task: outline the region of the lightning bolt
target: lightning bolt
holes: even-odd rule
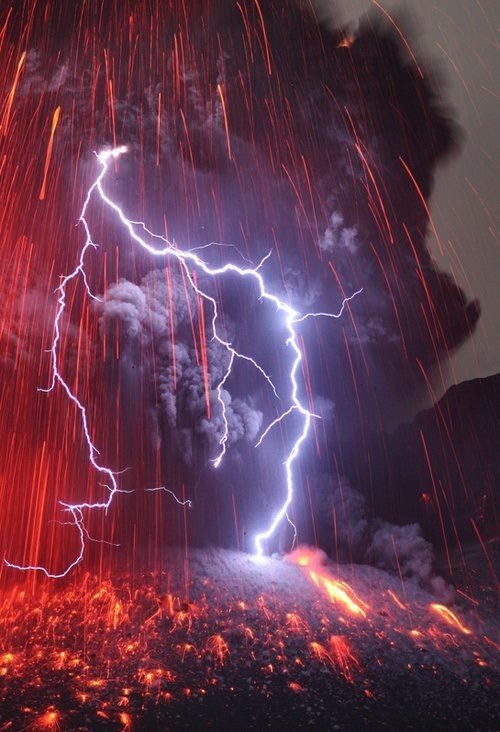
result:
[[[49,387],[39,391],[50,392],[59,385],[80,413],[82,427],[88,448],[89,463],[106,481],[103,485],[108,491],[106,500],[91,503],[87,502],[73,504],[60,501],[60,506],[72,516],[71,524],[78,530],[80,545],[78,554],[61,573],[51,573],[46,567],[37,565],[16,565],[4,559],[5,565],[24,571],[31,570],[40,571],[52,578],[64,577],[83,559],[87,540],[92,540],[84,524],[84,511],[102,510],[106,513],[117,493],[130,492],[121,490],[118,485],[117,472],[99,462],[99,453],[92,439],[86,409],[64,379],[59,369],[59,347],[61,336],[61,321],[66,309],[66,291],[69,283],[80,277],[90,298],[99,301],[90,289],[85,269],[85,259],[90,250],[99,248],[93,241],[86,215],[92,196],[97,193],[106,206],[116,214],[133,241],[154,257],[172,256],[180,263],[194,292],[212,307],[212,339],[218,342],[228,353],[228,365],[216,388],[216,392],[222,418],[222,434],[217,455],[212,461],[215,468],[219,467],[227,450],[229,427],[223,393],[224,386],[231,373],[236,360],[248,361],[261,375],[278,399],[277,390],[270,376],[253,358],[236,350],[230,341],[223,337],[217,328],[219,316],[216,300],[198,286],[188,266],[193,265],[211,278],[231,272],[254,281],[258,287],[260,301],[269,301],[283,317],[288,336],[286,343],[293,353],[290,371],[290,407],[286,410],[265,429],[255,447],[260,445],[273,427],[293,412],[298,412],[303,419],[302,428],[295,440],[284,463],[286,482],[286,494],[284,502],[272,518],[267,529],[255,535],[255,549],[258,556],[264,555],[264,542],[270,538],[282,520],[286,518],[293,528],[295,543],[296,529],[288,514],[294,491],[293,465],[309,432],[311,419],[318,418],[300,401],[297,375],[303,356],[299,343],[296,326],[311,317],[327,317],[337,319],[341,317],[348,303],[361,293],[362,288],[344,299],[337,313],[322,312],[301,314],[267,289],[265,280],[260,271],[272,252],[267,253],[256,266],[241,267],[231,262],[218,267],[212,267],[196,253],[211,245],[182,250],[163,237],[150,231],[143,222],[129,220],[119,205],[104,192],[103,183],[111,161],[118,158],[128,150],[125,146],[102,151],[96,155],[101,170],[87,192],[78,221],[83,226],[85,237],[77,265],[73,271],[63,277],[58,288],[57,308],[54,323],[54,336],[50,350],[51,358],[51,381]],[[136,232],[137,228],[152,239],[162,241],[161,246],[155,247]],[[153,489],[168,492],[179,505],[191,505],[190,501],[181,501],[166,487]]]

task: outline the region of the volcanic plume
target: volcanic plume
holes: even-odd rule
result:
[[[470,403],[449,393],[454,354],[479,324],[480,306],[432,259],[431,246],[445,254],[453,244],[443,239],[432,217],[430,201],[436,170],[461,149],[460,126],[438,92],[438,74],[415,54],[405,23],[375,7],[354,33],[337,27],[309,2],[136,0],[53,4],[28,0],[0,10],[1,83],[0,142],[3,195],[0,323],[2,438],[0,454],[2,617],[3,730],[29,724],[39,728],[125,729],[194,723],[193,706],[205,704],[217,716],[234,693],[243,711],[253,706],[254,693],[289,703],[300,724],[349,725],[349,713],[331,713],[330,697],[355,710],[358,727],[386,720],[401,725],[411,689],[421,701],[437,676],[440,696],[414,724],[444,723],[454,697],[466,693],[471,726],[475,698],[483,704],[481,722],[493,725],[494,652],[498,649],[494,620],[497,457],[490,443],[498,422],[494,398],[482,396],[477,416],[471,407],[490,387],[472,386]],[[254,564],[255,538],[280,511],[287,493],[286,464],[305,422],[311,421],[293,466],[293,500],[266,544],[264,565]],[[228,262],[258,273],[281,305],[265,298],[257,280],[234,269],[212,279]],[[151,244],[200,257],[154,256],[137,242],[137,233]],[[290,324],[296,325],[297,391],[291,390]],[[417,669],[403,682],[397,705],[388,698],[401,669]],[[60,586],[25,567],[42,567],[51,575],[70,574]],[[277,718],[274,709],[254,715],[254,726]],[[281,559],[301,542],[324,550],[328,556],[304,549]],[[319,316],[300,322],[303,313],[341,314],[339,320]],[[94,185],[104,160],[103,195]],[[247,357],[232,364],[229,345]],[[311,701],[321,689],[321,709]]]

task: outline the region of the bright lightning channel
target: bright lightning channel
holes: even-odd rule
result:
[[[173,256],[181,265],[194,292],[211,305],[213,314],[211,320],[212,336],[229,354],[228,365],[216,388],[217,399],[220,405],[223,426],[218,455],[212,461],[215,468],[219,467],[227,450],[229,427],[223,393],[223,388],[232,371],[236,359],[248,361],[265,379],[276,397],[279,398],[273,380],[254,359],[237,351],[217,330],[218,312],[216,300],[197,285],[188,265],[193,265],[211,277],[231,272],[256,281],[259,291],[259,301],[270,301],[283,316],[288,335],[286,345],[292,349],[294,355],[290,370],[291,406],[265,429],[255,447],[260,445],[272,428],[296,410],[303,417],[303,425],[284,463],[286,482],[286,497],[281,507],[274,515],[267,529],[255,536],[255,547],[258,557],[264,554],[264,542],[270,538],[282,520],[286,518],[293,528],[295,543],[296,529],[288,514],[294,491],[293,465],[309,432],[311,419],[317,417],[299,399],[297,373],[303,358],[295,326],[310,317],[340,318],[348,302],[361,293],[362,288],[344,299],[337,313],[322,312],[301,314],[268,290],[260,270],[270,255],[270,251],[255,267],[240,267],[231,262],[219,267],[212,267],[195,253],[212,245],[182,251],[165,238],[150,231],[143,222],[129,220],[121,209],[105,192],[102,185],[111,160],[115,160],[127,151],[125,145],[96,154],[101,170],[87,192],[78,221],[82,224],[86,236],[77,265],[73,271],[63,277],[57,290],[59,294],[54,325],[54,336],[50,350],[52,370],[50,387],[39,391],[51,392],[59,383],[80,413],[81,421],[87,444],[90,464],[108,481],[103,485],[108,491],[107,500],[98,502],[85,502],[73,504],[60,501],[60,505],[73,517],[71,523],[79,533],[80,549],[74,560],[61,573],[51,573],[46,567],[37,565],[16,565],[4,559],[6,565],[15,569],[40,571],[52,578],[64,577],[83,559],[87,540],[92,540],[84,524],[84,511],[101,510],[107,511],[117,493],[128,492],[119,489],[117,478],[118,473],[98,461],[99,453],[92,440],[86,409],[64,379],[59,369],[60,323],[66,308],[66,290],[69,283],[80,277],[90,298],[100,301],[91,291],[83,264],[89,250],[98,248],[92,238],[86,215],[93,193],[97,192],[101,199],[118,217],[134,242],[155,257]],[[135,226],[149,236],[162,241],[165,245],[157,249],[138,235]],[[172,495],[178,504],[191,506],[191,501],[182,501],[169,489],[162,487],[151,490],[162,490]]]

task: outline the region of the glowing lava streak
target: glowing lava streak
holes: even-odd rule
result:
[[[360,616],[366,619],[366,612],[368,605],[358,598],[350,585],[343,581],[333,580],[325,569],[321,565],[319,556],[309,549],[305,548],[300,548],[288,557],[289,561],[305,569],[316,586],[325,590],[329,598],[332,603],[340,603],[348,612],[354,616]]]
[[[470,629],[463,625],[458,616],[445,606],[441,604],[431,604],[430,608],[435,612],[448,624],[454,627],[464,634],[466,635],[470,635],[473,633]]]
[[[299,399],[297,373],[303,358],[295,326],[311,317],[340,318],[347,303],[360,293],[361,289],[344,299],[338,314],[325,312],[301,314],[267,290],[265,281],[259,270],[272,253],[270,252],[254,267],[240,267],[231,262],[219,267],[212,267],[195,253],[203,247],[182,251],[163,237],[148,230],[144,223],[128,219],[120,207],[105,194],[102,184],[108,170],[110,160],[116,159],[128,149],[123,146],[100,152],[97,157],[101,167],[101,171],[87,192],[79,219],[85,230],[86,240],[80,252],[78,264],[71,273],[63,277],[58,289],[59,297],[54,326],[54,337],[50,351],[52,359],[52,379],[49,388],[41,391],[51,392],[58,383],[79,411],[88,448],[89,460],[94,469],[106,477],[107,501],[71,504],[60,501],[65,511],[70,513],[80,538],[80,550],[76,558],[60,574],[52,574],[43,566],[19,566],[4,560],[7,565],[22,570],[38,570],[53,578],[63,577],[82,560],[86,546],[85,539],[89,537],[84,524],[84,511],[101,510],[107,511],[119,490],[115,472],[98,462],[99,453],[91,438],[86,409],[69,387],[59,370],[58,362],[61,319],[66,308],[66,287],[72,281],[80,276],[90,298],[100,300],[91,293],[84,266],[84,261],[89,249],[97,249],[97,245],[93,242],[86,215],[92,195],[97,192],[104,203],[115,212],[132,240],[152,255],[158,257],[173,256],[183,267],[187,278],[194,291],[212,306],[212,338],[225,348],[229,356],[228,366],[216,388],[217,398],[221,408],[223,430],[219,445],[219,455],[212,461],[215,468],[219,466],[226,452],[229,429],[223,393],[223,388],[232,371],[234,360],[240,359],[250,362],[266,380],[278,398],[276,389],[271,379],[261,366],[252,358],[236,351],[230,342],[224,339],[217,330],[218,310],[216,300],[198,286],[188,264],[193,265],[211,277],[231,272],[254,280],[259,290],[259,299],[273,303],[277,310],[284,315],[284,322],[289,335],[286,344],[292,349],[294,356],[290,371],[291,405],[284,413],[270,424],[260,439],[258,445],[275,425],[293,411],[297,411],[303,416],[303,426],[284,463],[286,476],[286,497],[281,507],[273,517],[268,529],[255,536],[256,551],[260,557],[263,553],[263,542],[270,538],[281,521],[286,517],[296,532],[287,512],[292,500],[294,486],[292,466],[309,431],[311,419],[316,416]],[[141,230],[154,239],[160,240],[165,244],[160,248],[154,247],[137,233],[136,229]]]
[[[353,615],[359,615],[366,618],[366,611],[361,607],[359,599],[355,595],[353,590],[347,583],[333,580],[312,570],[309,570],[311,578],[316,585],[325,589],[331,601],[340,603]]]

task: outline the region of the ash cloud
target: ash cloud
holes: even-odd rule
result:
[[[30,48],[26,54],[25,64],[20,91],[21,96],[41,96],[47,93],[57,92],[60,90],[64,91],[69,79],[70,73],[67,61],[63,63],[58,63],[47,73],[44,57],[38,49]]]
[[[420,193],[429,204],[436,167],[457,150],[459,135],[453,116],[435,92],[432,69],[425,68],[423,79],[391,28],[367,18],[351,40],[322,11],[316,18],[307,3],[262,1],[258,4],[195,0],[182,10],[174,5],[161,20],[156,38],[130,34],[128,2],[102,17],[101,37],[123,57],[135,58],[131,78],[114,77],[114,126],[131,150],[110,185],[132,218],[145,219],[152,230],[168,232],[184,248],[222,241],[236,246],[249,259],[256,262],[272,247],[274,253],[265,270],[275,291],[285,294],[296,308],[336,312],[344,294],[365,288],[341,321],[317,321],[303,332],[307,349],[311,392],[330,417],[322,422],[322,453],[341,458],[342,444],[349,444],[352,469],[348,476],[360,497],[350,497],[353,537],[369,535],[374,558],[390,564],[382,549],[387,524],[366,518],[363,502],[373,490],[365,435],[381,432],[418,409],[427,388],[423,374],[432,382],[436,368],[469,337],[479,319],[479,308],[432,260],[426,241],[433,234]],[[215,343],[207,346],[213,420],[207,421],[203,378],[192,340],[187,296],[177,277],[168,290],[163,272],[156,270],[118,234],[123,279],[109,287],[100,315],[101,335],[113,336],[118,325],[122,367],[132,384],[145,381],[153,442],[166,442],[166,432],[189,463],[200,439],[212,445],[221,431],[213,389],[228,357]],[[55,160],[89,154],[89,165],[79,169],[91,178],[95,169],[90,151],[112,142],[105,64],[89,55],[74,59],[74,39],[81,30],[68,7],[60,10],[61,46],[51,64],[35,49],[28,56],[21,103],[36,108],[47,98],[44,120],[58,103],[63,111],[54,144]],[[243,443],[254,439],[270,409],[254,381],[248,395],[224,393],[230,419],[230,441]],[[268,323],[256,335],[254,349],[269,356],[269,370],[283,380],[283,353],[273,346],[276,333]],[[242,521],[264,515],[283,476],[267,480],[252,509],[244,505]],[[413,548],[425,567],[425,550],[416,529],[400,530],[393,541]],[[248,316],[237,288],[230,294],[235,313],[229,327],[243,334]],[[247,457],[243,472],[234,470],[230,483],[263,485],[262,477]],[[180,36],[190,49],[179,70],[177,49]],[[268,451],[278,455],[282,443],[272,435]],[[165,62],[144,76],[152,57]],[[317,477],[326,466],[321,460],[310,473]],[[384,452],[384,437],[372,449]],[[170,306],[174,314],[175,334],[171,332]]]
[[[208,420],[203,370],[199,355],[193,342],[192,325],[199,316],[195,294],[183,285],[180,276],[172,272],[167,280],[166,270],[156,269],[144,276],[138,285],[124,279],[109,287],[101,303],[97,304],[101,337],[114,337],[118,325],[122,367],[128,370],[135,369],[138,377],[156,385],[151,391],[151,401],[157,399],[165,422],[172,431],[180,431],[178,444],[186,460],[191,459],[193,452],[193,436],[204,439],[213,451],[220,440],[224,429],[217,396],[216,386],[223,377],[229,362],[229,354],[219,343],[207,337],[208,384],[211,416]],[[228,390],[224,389],[221,395],[225,403],[228,426],[228,444],[232,445],[242,439],[254,440],[262,424],[262,412],[254,408],[251,399],[233,398]],[[154,442],[161,440],[159,420],[153,420],[157,430],[153,437]]]
[[[366,499],[361,492],[352,487],[345,478],[340,478],[335,486],[330,476],[325,475],[318,479],[315,485],[318,529],[321,543],[337,561],[369,564],[411,580],[427,590],[432,592],[443,601],[452,601],[454,596],[453,588],[435,572],[435,554],[432,544],[423,536],[421,527],[416,523],[399,525],[374,517],[369,510]]]

